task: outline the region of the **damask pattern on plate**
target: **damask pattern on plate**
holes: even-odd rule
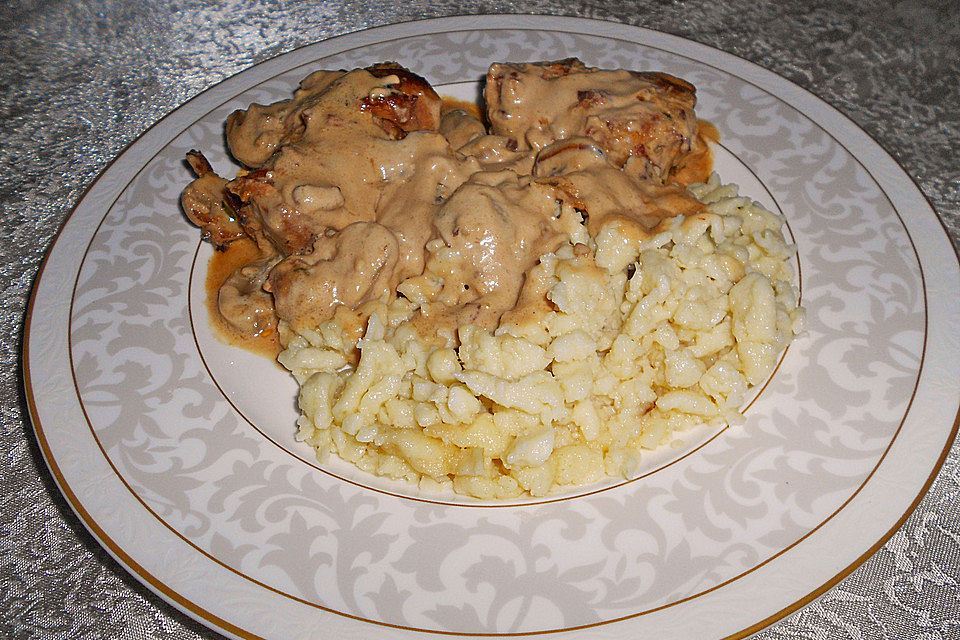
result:
[[[128,151],[77,209],[52,254],[33,312],[36,324],[46,308],[65,343],[55,349],[72,377],[34,375],[40,436],[83,519],[136,574],[198,618],[238,636],[311,637],[321,624],[347,631],[372,625],[399,638],[420,632],[505,635],[578,630],[614,634],[654,629],[719,637],[740,632],[797,602],[843,571],[893,526],[929,475],[951,431],[940,413],[954,415],[954,388],[925,377],[957,363],[958,346],[939,339],[958,325],[954,290],[934,299],[927,271],[940,245],[924,225],[928,211],[905,211],[884,181],[903,180],[844,136],[843,119],[787,83],[732,57],[674,38],[628,27],[561,19],[529,25],[504,18],[438,20],[377,30],[308,47],[245,72],[196,99],[162,122]],[[594,66],[659,69],[687,79],[698,88],[698,113],[722,132],[715,163],[721,178],[783,216],[798,253],[795,263],[808,323],[746,411],[746,424],[687,433],[683,449],[654,452],[635,478],[537,500],[487,505],[372,478],[337,460],[318,463],[309,448],[294,441],[296,383],[274,363],[217,342],[206,322],[203,282],[208,249],[183,216],[177,199],[190,177],[184,154],[198,147],[224,175],[234,172],[223,142],[222,123],[233,109],[286,98],[309,71],[394,60],[407,64],[445,92],[469,98],[491,62],[575,56]],[[42,410],[67,401],[68,426],[54,435]],[[876,512],[875,496],[902,475],[889,507]],[[756,587],[779,575],[798,580],[757,594]],[[726,612],[709,623],[691,614],[720,606]],[[926,441],[917,435],[928,419],[938,424]],[[877,514],[859,533],[849,526]]]

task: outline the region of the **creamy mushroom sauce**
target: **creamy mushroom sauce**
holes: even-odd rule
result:
[[[392,63],[350,71],[317,71],[304,80],[292,99],[265,106],[256,104],[232,114],[225,125],[230,152],[246,167],[231,182],[217,176],[198,152],[188,158],[199,176],[182,194],[183,209],[217,248],[224,251],[242,237],[244,248],[218,253],[208,286],[215,291],[216,311],[232,338],[275,345],[278,320],[295,330],[315,327],[333,318],[359,331],[364,319],[350,311],[370,300],[395,298],[403,283],[423,278],[427,243],[439,238],[457,259],[444,275],[439,302],[422,305],[416,325],[426,341],[441,327],[474,324],[491,330],[502,324],[536,322],[546,307],[544,283],[537,278],[535,265],[565,241],[563,216],[582,216],[593,237],[610,224],[626,237],[650,237],[670,217],[695,213],[703,207],[682,186],[707,179],[712,165],[707,139],[717,137],[715,129],[698,122],[694,114],[695,91],[688,83],[664,74],[595,70],[573,59],[554,62],[492,65],[485,84],[486,117],[460,105],[447,106],[424,79]]]

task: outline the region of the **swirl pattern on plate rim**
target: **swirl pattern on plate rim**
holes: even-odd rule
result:
[[[745,429],[730,430],[685,462],[629,488],[616,488],[585,499],[491,511],[406,502],[343,483],[293,463],[251,431],[220,401],[198,360],[185,307],[170,302],[184,300],[196,234],[180,217],[175,198],[187,178],[182,156],[189,147],[214,148],[225,113],[250,101],[284,98],[303,71],[290,71],[221,107],[176,138],[144,168],[109,209],[87,251],[73,298],[71,337],[75,379],[95,436],[129,489],[183,539],[238,572],[291,596],[349,615],[400,626],[468,633],[529,632],[594,624],[669,605],[734,579],[796,541],[836,510],[866,478],[895,435],[919,373],[924,324],[923,286],[909,237],[881,190],[843,147],[782,101],[717,69],[648,47],[573,34],[497,31],[436,34],[343,53],[317,62],[318,66],[351,66],[382,58],[419,61],[426,76],[439,83],[480,76],[489,60],[536,57],[536,51],[596,51],[595,65],[660,67],[694,81],[701,97],[701,115],[733,135],[724,142],[775,193],[800,245],[809,328],[760,399]],[[440,605],[438,594],[460,594]],[[451,64],[449,50],[466,52]]]

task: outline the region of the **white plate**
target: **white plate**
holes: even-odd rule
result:
[[[46,260],[30,307],[24,360],[27,391],[38,439],[53,475],[82,521],[118,560],[153,590],[204,623],[241,638],[500,636],[553,633],[568,637],[740,638],[803,605],[854,569],[899,527],[934,477],[957,429],[960,352],[960,276],[956,256],[932,209],[897,164],[849,120],[789,82],[740,59],[676,37],[626,26],[580,19],[489,15],[426,21],[366,31],[311,45],[244,71],[185,104],[138,139],[100,177],[70,215]],[[410,66],[448,93],[470,94],[491,61],[573,57],[597,66],[662,69],[697,85],[700,116],[712,121],[723,135],[717,163],[721,177],[785,216],[797,246],[809,330],[790,347],[778,370],[749,409],[746,426],[689,434],[686,449],[652,455],[640,479],[535,502],[480,506],[370,479],[342,464],[319,465],[293,438],[295,383],[275,365],[212,340],[204,315],[201,286],[207,252],[177,206],[179,193],[190,178],[183,154],[196,146],[224,173],[232,173],[221,136],[224,117],[235,108],[285,97],[307,71],[395,60]]]

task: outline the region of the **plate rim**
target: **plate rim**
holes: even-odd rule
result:
[[[815,94],[778,74],[741,57],[688,38],[644,27],[602,19],[519,13],[501,14],[460,15],[392,23],[353,31],[300,46],[244,68],[226,77],[170,110],[124,146],[89,183],[73,204],[48,246],[33,283],[24,319],[20,366],[28,413],[45,463],[62,495],[86,529],[110,555],[142,584],[189,617],[235,637],[260,638],[199,607],[157,578],[131,557],[101,529],[62,475],[45,436],[31,370],[32,332],[34,328],[37,297],[53,252],[77,211],[116,163],[170,118],[187,107],[208,100],[219,90],[255,67],[260,67],[262,72],[275,65],[287,71],[301,65],[287,66],[282,63],[307,48],[359,40],[353,46],[382,41],[381,35],[388,33],[395,39],[409,36],[426,35],[440,31],[476,31],[497,29],[536,30],[622,38],[640,44],[648,44],[643,35],[683,41],[719,56],[735,60],[753,73],[776,77],[788,86],[819,103],[822,113],[839,118],[874,145],[873,154],[879,153],[879,160],[891,163],[901,178],[906,178],[940,225],[936,240],[945,239],[953,251],[954,259],[960,264],[960,255],[951,241],[943,220],[911,175],[868,133],[847,116]],[[802,599],[746,629],[725,638],[742,638],[764,628],[801,608],[833,587],[860,566],[883,546],[912,514],[940,472],[960,429],[960,408],[942,450],[916,497],[888,531],[845,569]],[[440,631],[416,630],[431,635],[460,635]],[[518,634],[520,635],[561,634],[564,630]],[[339,47],[328,55],[339,53],[351,47]],[[738,74],[733,74],[748,82],[753,81]],[[333,612],[349,618],[350,614]],[[376,621],[362,620],[377,625]]]

